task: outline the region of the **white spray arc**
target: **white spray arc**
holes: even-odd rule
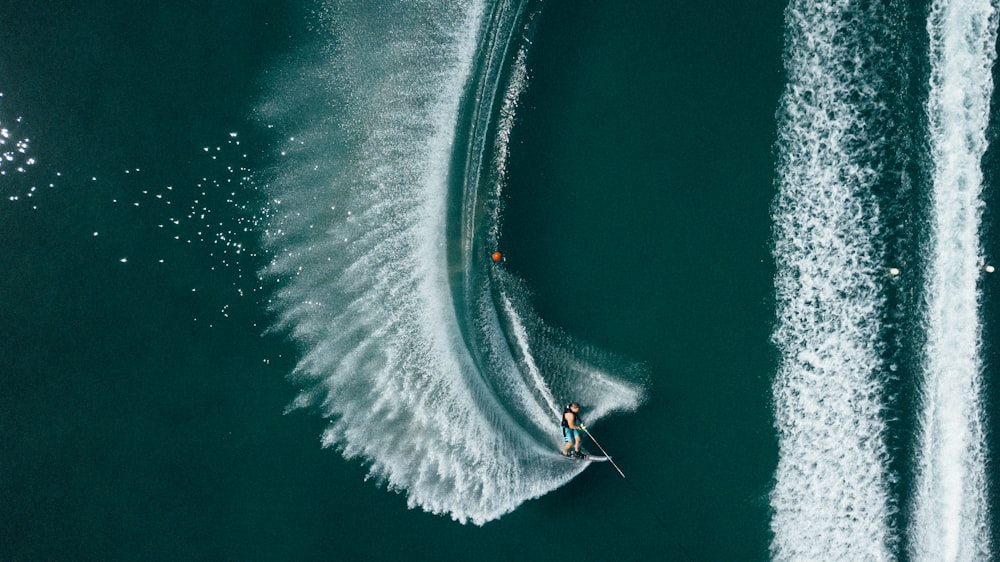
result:
[[[408,506],[480,525],[566,483],[587,466],[562,459],[558,451],[558,403],[571,397],[589,405],[592,419],[611,411],[635,408],[641,399],[642,387],[613,378],[594,361],[579,359],[590,350],[565,340],[549,344],[550,335],[520,297],[517,283],[483,269],[487,254],[471,255],[483,245],[473,237],[497,232],[499,186],[460,185],[461,168],[504,164],[507,151],[489,142],[482,131],[494,130],[497,143],[506,143],[516,99],[503,104],[504,117],[495,128],[488,126],[495,99],[516,98],[523,67],[511,72],[512,90],[505,89],[498,70],[520,13],[518,2],[446,1],[429,2],[326,2],[317,19],[318,44],[299,52],[274,74],[274,94],[260,109],[261,119],[282,131],[288,140],[269,186],[269,225],[263,242],[274,258],[263,275],[278,287],[270,303],[278,329],[289,334],[302,351],[292,379],[302,390],[290,409],[311,408],[330,420],[322,442],[370,466],[369,477],[406,496]],[[607,376],[589,392],[579,384],[586,368]],[[454,208],[494,208],[494,214],[460,215]],[[455,204],[456,193],[484,199]],[[503,161],[481,156],[492,148]],[[475,131],[465,130],[471,115]]]

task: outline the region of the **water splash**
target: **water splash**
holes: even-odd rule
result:
[[[562,485],[586,467],[558,456],[558,404],[574,398],[591,408],[591,420],[610,411],[636,408],[643,388],[609,373],[617,360],[557,334],[533,315],[524,298],[526,291],[482,250],[499,237],[501,173],[518,93],[524,89],[524,58],[512,56],[524,16],[523,3],[456,1],[351,5],[327,2],[317,20],[321,44],[301,52],[275,73],[275,95],[261,107],[261,119],[288,133],[270,190],[269,223],[264,242],[274,259],[264,274],[278,287],[270,303],[278,325],[300,345],[301,359],[291,378],[302,390],[290,408],[313,408],[330,420],[322,443],[370,465],[370,477],[407,496],[408,505],[480,525]]]

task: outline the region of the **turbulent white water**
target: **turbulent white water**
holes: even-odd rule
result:
[[[908,147],[886,145],[901,121],[883,101],[891,94],[883,78],[893,61],[881,36],[894,25],[894,15],[862,2],[793,0],[786,11],[788,81],[779,114],[779,190],[774,209],[778,323],[773,336],[782,358],[773,388],[780,455],[772,497],[773,558],[811,560],[884,560],[899,557],[902,544],[911,560],[987,560],[992,558],[988,506],[978,283],[983,264],[979,241],[982,181],[997,35],[997,10],[990,0],[938,0],[929,10],[929,83],[926,114],[930,200],[922,309],[908,315],[926,334],[920,381],[912,497],[895,497],[885,437],[886,366],[881,357],[895,354],[884,334],[886,262],[884,233],[875,194],[880,182],[893,181],[880,156],[886,148],[902,153]],[[910,505],[908,529],[896,529],[898,505]]]
[[[885,304],[880,285],[884,272],[878,208],[873,189],[880,176],[879,162],[871,157],[883,140],[878,85],[869,66],[860,62],[866,57],[878,57],[879,46],[863,31],[880,15],[849,0],[829,2],[793,0],[786,11],[786,67],[788,79],[779,114],[778,194],[774,206],[777,311],[778,322],[772,338],[781,355],[773,390],[779,457],[771,499],[773,540],[771,550],[775,560],[884,560],[892,558],[892,532],[888,521],[895,508],[889,494],[881,383],[884,369],[879,350],[880,317]]]
[[[558,405],[574,398],[589,408],[589,423],[610,411],[634,409],[642,399],[642,388],[608,373],[614,359],[548,329],[529,310],[519,283],[487,260],[487,247],[498,238],[500,184],[507,148],[517,97],[526,80],[523,51],[508,49],[523,16],[518,2],[452,1],[431,2],[325,3],[317,27],[318,45],[295,54],[273,77],[275,94],[261,107],[261,119],[287,134],[288,141],[270,186],[270,220],[265,242],[274,259],[264,275],[279,287],[270,304],[278,323],[300,345],[302,357],[291,379],[302,389],[292,408],[314,408],[330,420],[322,442],[370,465],[370,476],[407,496],[409,506],[482,525],[565,483],[587,465],[567,462],[558,454]]]
[[[990,560],[991,552],[987,498],[986,457],[980,352],[979,291],[977,285],[983,262],[979,242],[982,178],[981,161],[985,151],[997,33],[997,11],[989,0],[934,1],[928,23],[931,74],[927,108],[932,175],[931,236],[925,297],[927,342],[922,387],[921,435],[918,447],[917,486],[911,532],[911,552],[913,560],[942,561]]]

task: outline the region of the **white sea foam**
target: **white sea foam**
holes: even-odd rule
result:
[[[879,281],[883,268],[878,207],[872,190],[882,171],[869,153],[882,142],[877,80],[866,57],[879,58],[878,48],[864,31],[879,14],[848,0],[828,2],[793,0],[786,11],[788,80],[779,115],[778,195],[774,204],[777,325],[772,338],[780,353],[780,363],[772,389],[780,455],[771,496],[773,540],[771,550],[775,560],[892,560],[894,538],[890,523],[895,507],[889,496],[882,391],[883,365],[880,355],[880,318],[885,305]]]
[[[613,379],[565,342],[538,349],[545,332],[514,295],[518,285],[492,286],[492,275],[456,275],[455,268],[485,266],[471,255],[450,262],[447,217],[462,104],[475,75],[477,48],[500,13],[481,2],[454,1],[327,4],[317,30],[330,44],[298,54],[274,76],[276,93],[261,109],[262,119],[289,133],[273,183],[266,244],[274,259],[264,275],[278,286],[271,305],[281,328],[300,345],[302,357],[291,378],[303,390],[289,409],[312,407],[331,420],[322,442],[370,465],[370,477],[406,495],[409,506],[482,525],[567,482],[586,465],[567,462],[558,455],[558,416],[552,406],[573,397],[598,412],[634,407],[642,393],[639,387],[623,383],[604,395],[577,396],[574,386],[551,381],[590,368]],[[494,91],[476,92],[476,103],[491,103]],[[546,358],[567,354],[558,365]],[[468,287],[455,279],[474,279]],[[474,246],[460,243],[466,255]]]
[[[934,1],[928,20],[931,76],[927,110],[932,171],[931,239],[925,296],[927,341],[922,389],[916,494],[911,529],[911,553],[913,560],[960,561],[991,560],[981,371],[977,281],[982,263],[979,244],[982,173],[980,165],[985,150],[997,32],[997,11],[989,0]]]
[[[498,176],[505,179],[507,172],[507,163],[509,159],[509,149],[510,134],[513,129],[516,111],[520,98],[526,89],[529,82],[527,68],[527,46],[523,45],[518,51],[512,69],[508,87],[506,91],[501,109],[498,126],[495,166]],[[500,181],[496,185],[503,185]]]

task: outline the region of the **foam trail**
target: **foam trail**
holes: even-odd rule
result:
[[[788,79],[779,111],[778,192],[774,206],[777,318],[773,340],[781,355],[772,390],[780,454],[771,499],[772,557],[777,560],[887,560],[893,558],[894,541],[890,521],[895,509],[889,495],[882,392],[883,366],[880,356],[880,319],[886,304],[880,284],[883,273],[878,206],[872,191],[882,172],[876,155],[884,143],[879,73],[868,60],[884,60],[874,36],[886,15],[867,5],[846,0],[826,2],[792,0],[786,11],[786,68]]]
[[[991,559],[981,369],[977,282],[982,264],[978,235],[980,226],[982,174],[980,164],[985,151],[997,33],[997,11],[989,0],[942,0],[933,2],[927,27],[930,37],[930,84],[927,109],[932,170],[931,237],[925,293],[927,338],[922,395],[915,504],[911,530],[911,547],[913,560],[964,561]]]
[[[274,76],[274,94],[260,109],[261,119],[285,132],[288,141],[270,186],[269,225],[264,242],[274,259],[263,275],[278,287],[270,303],[279,329],[289,333],[303,354],[291,378],[302,390],[290,408],[314,408],[330,420],[322,442],[370,465],[370,477],[406,495],[408,506],[478,524],[498,518],[524,502],[565,484],[587,466],[562,459],[558,452],[558,421],[551,405],[578,397],[592,413],[635,408],[643,389],[608,374],[604,359],[572,341],[546,341],[544,324],[520,321],[534,316],[518,296],[518,284],[496,282],[482,251],[485,239],[498,234],[500,186],[489,185],[487,171],[505,151],[513,119],[506,116],[494,127],[500,108],[513,113],[518,89],[503,80],[524,80],[524,71],[504,72],[507,64],[523,65],[523,58],[508,57],[524,14],[522,2],[441,0],[413,2],[325,2],[318,21],[319,44],[296,53]],[[599,373],[595,383],[563,374],[589,371]],[[585,389],[599,386],[608,392],[588,396]]]

